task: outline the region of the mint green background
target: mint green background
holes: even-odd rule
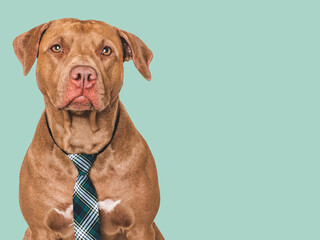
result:
[[[18,184],[19,170],[26,151],[32,139],[37,122],[44,107],[42,97],[36,85],[34,67],[26,78],[22,76],[22,68],[15,56],[12,47],[14,37],[44,22],[64,17],[101,20],[133,33],[140,37],[154,53],[154,59],[150,67],[153,78],[151,82],[145,81],[131,63],[125,63],[125,83],[121,93],[121,99],[137,128],[147,141],[154,155],[158,169],[162,200],[156,222],[167,239],[266,240],[320,240],[319,147],[320,124],[319,103],[319,42],[320,1],[167,1],[56,1],[9,1],[1,4],[1,102],[1,198],[0,239],[21,239],[27,226],[20,212],[18,200]]]

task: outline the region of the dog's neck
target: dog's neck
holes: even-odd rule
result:
[[[81,111],[77,112],[65,110],[60,110],[54,107],[50,102],[45,100],[45,108],[48,124],[55,142],[59,147],[67,153],[77,153],[96,154],[108,144],[112,137],[119,108],[119,99],[117,98],[114,102],[101,112],[97,112],[93,110],[87,111]]]

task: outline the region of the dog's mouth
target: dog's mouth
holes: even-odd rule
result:
[[[72,100],[70,102],[67,107],[67,109],[72,110],[88,110],[92,109],[93,105],[89,99],[85,96],[81,95],[81,96],[76,97]]]

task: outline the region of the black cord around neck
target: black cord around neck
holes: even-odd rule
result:
[[[120,109],[119,107],[115,123],[113,132],[110,140],[99,152],[95,154],[90,154],[96,156],[103,152],[110,144],[113,139],[114,136],[116,132],[116,128],[117,129],[120,116]],[[46,113],[45,114],[45,118],[48,130],[51,137],[56,146],[64,153],[67,155],[70,153],[65,152],[56,142],[53,137],[51,130],[49,126]]]

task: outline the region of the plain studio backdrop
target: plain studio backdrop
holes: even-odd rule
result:
[[[27,227],[19,208],[18,187],[20,167],[44,107],[43,99],[36,85],[34,66],[27,77],[23,77],[22,68],[13,51],[12,40],[18,35],[38,25],[51,20],[67,17],[101,20],[132,33],[141,38],[154,53],[154,58],[150,66],[152,81],[147,83],[135,68],[132,61],[125,63],[124,85],[120,97],[136,127],[148,143],[157,164],[161,194],[161,206],[155,220],[166,239],[179,240],[193,239],[230,240],[320,240],[319,145],[319,106],[320,6],[319,1],[231,1],[95,1],[9,1],[1,3],[1,100],[1,145],[1,214],[0,225],[1,239],[21,239]]]

